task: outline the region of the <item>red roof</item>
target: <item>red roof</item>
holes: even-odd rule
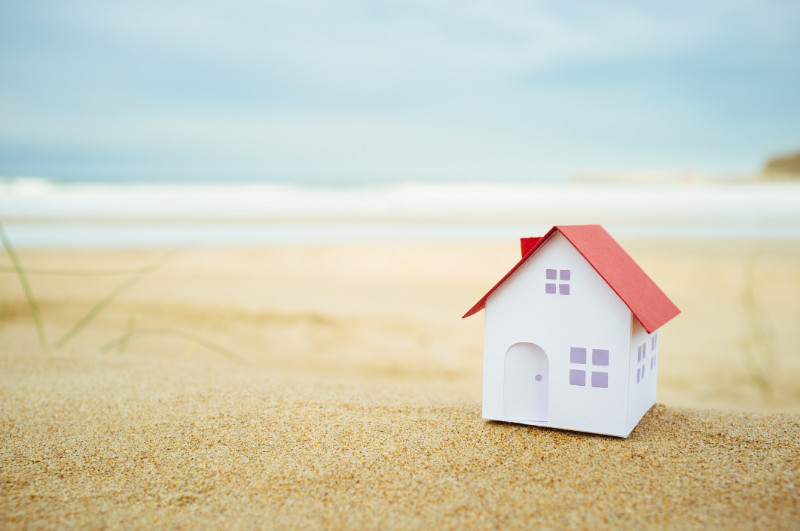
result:
[[[541,239],[525,239],[521,242],[523,253],[522,259],[485,295],[462,317],[468,317],[485,308],[486,299],[502,284],[558,230],[580,253],[592,266],[626,305],[641,323],[647,332],[652,333],[681,312],[640,267],[600,225],[574,225],[572,226],[555,226]]]

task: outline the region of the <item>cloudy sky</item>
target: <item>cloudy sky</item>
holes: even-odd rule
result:
[[[757,170],[767,156],[800,148],[800,2],[763,0],[621,2],[417,0],[391,1],[139,1],[135,2],[0,0],[0,176],[45,176],[70,179],[257,179],[317,182],[408,180],[551,180],[589,171],[687,170],[737,173]]]

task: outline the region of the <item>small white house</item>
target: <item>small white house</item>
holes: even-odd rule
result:
[[[482,417],[487,419],[626,437],[655,402],[658,367],[658,329],[681,312],[609,234],[599,225],[554,226],[543,238],[522,238],[522,259],[484,296],[463,317],[468,317],[485,308],[484,372]]]

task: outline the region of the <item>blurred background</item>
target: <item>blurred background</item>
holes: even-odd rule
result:
[[[447,385],[480,396],[481,321],[461,322],[458,317],[515,263],[519,236],[541,235],[554,224],[601,223],[623,244],[684,311],[664,332],[659,400],[681,405],[800,412],[800,121],[800,3],[784,1],[690,2],[389,2],[240,2],[0,2],[0,220],[29,277],[47,344],[84,353],[158,323],[184,336],[149,335],[124,346],[128,354],[196,357],[221,353],[201,346],[200,337],[270,370]],[[6,245],[0,288],[0,334],[35,349],[33,311]],[[142,272],[169,249],[184,249],[178,257]]]
[[[761,170],[768,157],[800,149],[797,96],[800,79],[800,6],[788,1],[688,2],[608,2],[596,7],[584,2],[364,2],[354,1],[109,3],[100,1],[2,3],[0,22],[2,85],[0,89],[0,172],[5,176],[47,177],[60,181],[246,180],[336,185],[409,181],[549,181],[609,175],[666,180],[749,177]]]

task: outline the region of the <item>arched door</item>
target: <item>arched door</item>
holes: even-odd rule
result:
[[[534,421],[541,422],[548,421],[549,363],[545,351],[540,347],[532,343],[521,342],[511,346],[506,353],[504,365],[503,414],[504,420],[511,421]]]

